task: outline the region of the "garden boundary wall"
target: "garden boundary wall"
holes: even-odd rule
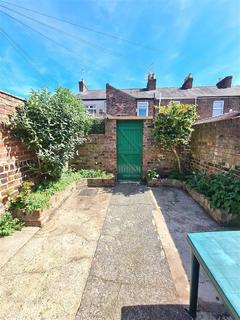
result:
[[[25,102],[24,100],[20,98],[2,91],[0,91],[0,212],[3,212],[4,208],[4,204],[7,200],[9,195],[17,191],[23,180],[29,176],[29,165],[34,159],[34,154],[24,148],[23,144],[14,136],[7,123],[8,121],[8,116],[12,114],[16,111],[16,107],[20,105],[23,106]]]
[[[86,143],[78,147],[76,158],[71,163],[72,166],[79,169],[82,168],[89,169],[93,168],[96,169],[100,169],[117,174],[117,138],[116,134],[117,120],[107,119],[105,121],[105,134],[90,134],[87,139]],[[152,136],[152,120],[143,120],[143,150],[142,169],[143,177],[147,170],[155,168],[164,174],[176,168],[176,162],[173,153],[162,149],[158,146],[154,144]],[[184,158],[188,154],[184,151]]]
[[[194,126],[194,130],[191,141],[191,165],[193,169],[204,171],[209,173],[226,172],[231,171],[238,176],[240,176],[240,112],[231,112],[221,116],[198,121]]]

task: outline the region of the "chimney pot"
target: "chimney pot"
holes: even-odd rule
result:
[[[193,77],[191,73],[189,73],[189,75],[184,79],[184,83],[182,85],[181,89],[191,89],[192,87],[193,81]]]
[[[232,80],[232,76],[226,76],[226,77],[222,79],[216,84],[217,88],[221,89],[226,88],[231,88]]]
[[[156,90],[156,78],[154,73],[148,73],[148,79],[147,86],[147,90]]]
[[[79,91],[82,92],[86,92],[88,89],[87,85],[85,84],[83,79],[82,78],[79,82]]]

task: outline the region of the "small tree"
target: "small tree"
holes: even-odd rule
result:
[[[35,151],[38,159],[38,166],[37,170],[41,173],[54,178],[58,178],[61,174],[66,163],[74,156],[76,145],[83,143],[85,135],[90,125],[90,118],[87,116],[81,103],[68,89],[62,88],[58,88],[53,95],[48,90],[44,89],[37,91],[32,91],[30,97],[27,101],[25,107],[18,107],[15,115],[10,118],[11,125],[17,136],[23,142],[26,147]]]
[[[197,118],[196,109],[195,105],[185,104],[178,104],[173,101],[170,105],[164,106],[156,107],[157,111],[156,120],[155,118],[154,125],[153,134],[155,141],[159,143],[164,149],[171,149],[176,159],[178,167],[180,173],[182,173],[181,163],[180,158],[178,151],[179,146],[188,145],[190,140],[193,129],[193,124]]]

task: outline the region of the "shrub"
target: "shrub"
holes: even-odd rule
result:
[[[0,216],[0,237],[7,236],[8,236],[14,233],[15,231],[20,230],[23,228],[24,224],[23,222],[16,218],[13,218],[11,214],[7,212],[1,215]]]
[[[22,186],[18,195],[13,198],[10,202],[10,210],[14,210],[19,209],[24,210],[27,214],[32,212],[49,206],[49,202],[53,194],[60,191],[64,190],[70,184],[83,178],[95,177],[99,177],[104,178],[112,177],[113,175],[100,170],[86,170],[82,169],[78,171],[72,171],[70,170],[63,173],[60,179],[56,181],[48,179],[41,182],[34,186],[31,182],[24,182]]]
[[[173,153],[176,158],[179,172],[182,172],[180,157],[178,153],[178,147],[185,145],[188,145],[190,140],[193,129],[193,124],[197,118],[196,109],[195,105],[183,104],[177,104],[173,101],[170,105],[164,106],[156,107],[157,111],[157,115],[155,121],[154,120],[153,136],[156,142],[158,142],[163,148],[172,150]]]
[[[236,214],[240,214],[240,180],[234,176],[230,173],[224,174],[215,174],[209,175],[199,172],[191,174],[185,177],[185,180],[190,186],[206,196],[209,200],[212,206],[213,207],[222,209],[229,213]]]
[[[149,169],[146,173],[146,178],[150,180],[155,180],[159,178],[159,174],[157,173],[156,169]]]
[[[91,117],[87,116],[81,103],[68,89],[60,88],[52,95],[48,90],[44,89],[37,91],[32,91],[30,98],[27,101],[25,107],[18,107],[15,115],[10,118],[11,125],[16,135],[24,143],[26,147],[35,151],[38,159],[37,171],[50,177],[56,178],[60,177],[66,164],[74,155],[76,145],[83,143],[85,135],[89,129],[91,122]]]
[[[174,170],[169,174],[169,178],[171,179],[182,180],[186,180],[186,175],[190,175],[191,173],[192,172],[184,171],[180,173],[179,171],[175,170]]]
[[[83,178],[109,178],[113,177],[113,175],[112,173],[108,173],[99,169],[81,169],[77,171],[80,177]]]
[[[92,118],[92,122],[90,126],[89,133],[92,134],[104,134],[105,132],[105,120],[100,118]]]

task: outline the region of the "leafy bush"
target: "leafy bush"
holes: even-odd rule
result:
[[[206,196],[209,200],[212,206],[216,208],[220,208],[224,210],[229,213],[238,214],[240,213],[240,180],[231,174],[218,174],[208,175],[200,172],[185,176],[185,180],[190,186]]]
[[[23,209],[27,214],[32,212],[49,206],[49,202],[53,194],[60,191],[64,190],[70,184],[83,178],[91,178],[95,177],[108,178],[113,175],[100,170],[88,170],[82,169],[78,171],[68,171],[64,172],[59,180],[45,180],[34,186],[31,182],[24,182],[18,195],[13,198],[10,202],[10,210]]]
[[[76,145],[83,143],[85,135],[89,129],[91,124],[91,117],[87,116],[81,103],[68,89],[60,88],[52,95],[48,90],[44,89],[37,91],[32,91],[30,98],[27,101],[25,107],[17,107],[17,113],[10,118],[11,125],[17,137],[20,138],[26,147],[35,151],[38,159],[38,165],[37,170],[41,173],[54,178],[60,177],[66,164],[74,155]]]
[[[191,174],[189,171],[188,173],[185,171],[180,173],[179,171],[175,170],[174,170],[169,174],[169,178],[171,179],[182,180],[186,180],[186,175]]]
[[[77,171],[80,177],[83,178],[109,178],[113,177],[113,175],[112,173],[108,173],[99,169],[81,169]]]
[[[150,180],[155,180],[159,178],[159,174],[157,173],[156,169],[149,169],[146,173],[146,178]]]
[[[17,230],[21,230],[23,228],[24,224],[23,222],[16,218],[13,218],[11,214],[7,212],[1,215],[0,216],[0,237],[7,236],[8,236],[12,234]]]
[[[155,141],[159,143],[163,148],[172,150],[173,153],[176,158],[179,172],[182,172],[180,157],[178,153],[178,146],[188,145],[190,140],[193,129],[193,124],[197,118],[196,109],[196,105],[182,104],[177,104],[173,101],[170,105],[164,106],[156,107],[157,111],[157,115],[154,122],[153,135]]]
[[[100,118],[92,118],[92,122],[90,126],[89,133],[92,134],[104,134],[105,132],[105,120]]]

